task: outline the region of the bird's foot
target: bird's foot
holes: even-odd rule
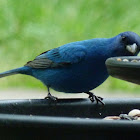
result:
[[[48,95],[43,99],[49,99],[55,101],[57,101],[58,98],[54,96],[52,96],[49,92]]]
[[[88,95],[89,93],[89,98],[91,101],[92,102],[96,101],[98,105],[98,103],[101,103],[102,105],[106,105],[105,104],[102,100],[104,99],[101,97],[97,96],[90,92],[87,92]]]

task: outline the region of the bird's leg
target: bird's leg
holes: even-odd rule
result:
[[[50,99],[54,101],[57,101],[58,98],[51,95],[49,88],[48,86],[47,90],[48,88],[48,95],[43,99]]]
[[[84,92],[89,95],[89,100],[90,98],[91,102],[94,102],[96,99],[97,104],[100,103],[103,105],[105,105],[105,104],[102,100],[104,99],[101,97],[97,96],[90,92]]]

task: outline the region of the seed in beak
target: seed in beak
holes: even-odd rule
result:
[[[137,50],[138,46],[137,47],[136,43],[135,43],[131,45],[127,45],[126,48],[128,51],[134,54]]]

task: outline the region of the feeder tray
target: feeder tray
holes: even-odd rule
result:
[[[56,102],[48,100],[42,99],[33,99],[31,100],[0,100],[0,139],[21,139],[50,139],[48,140],[57,139],[71,139],[100,140],[113,139],[111,140],[125,139],[129,140],[130,139],[139,138],[140,123],[139,121],[117,120],[103,120],[104,117],[109,116],[118,116],[121,114],[127,114],[131,110],[135,108],[140,109],[140,99],[104,99],[105,107],[100,104],[93,103],[88,99],[60,99]]]
[[[113,77],[128,81],[133,83],[140,84],[140,57],[136,56],[130,56],[128,57],[114,57],[107,59],[106,64],[108,71],[109,75],[113,76]],[[127,60],[129,61],[124,61]]]

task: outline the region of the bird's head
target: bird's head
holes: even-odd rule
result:
[[[120,56],[134,56],[138,54],[140,50],[140,36],[137,34],[133,32],[127,31],[129,32],[125,32],[121,33],[115,37],[114,36],[115,42],[115,47],[114,51],[115,51],[114,53]]]

